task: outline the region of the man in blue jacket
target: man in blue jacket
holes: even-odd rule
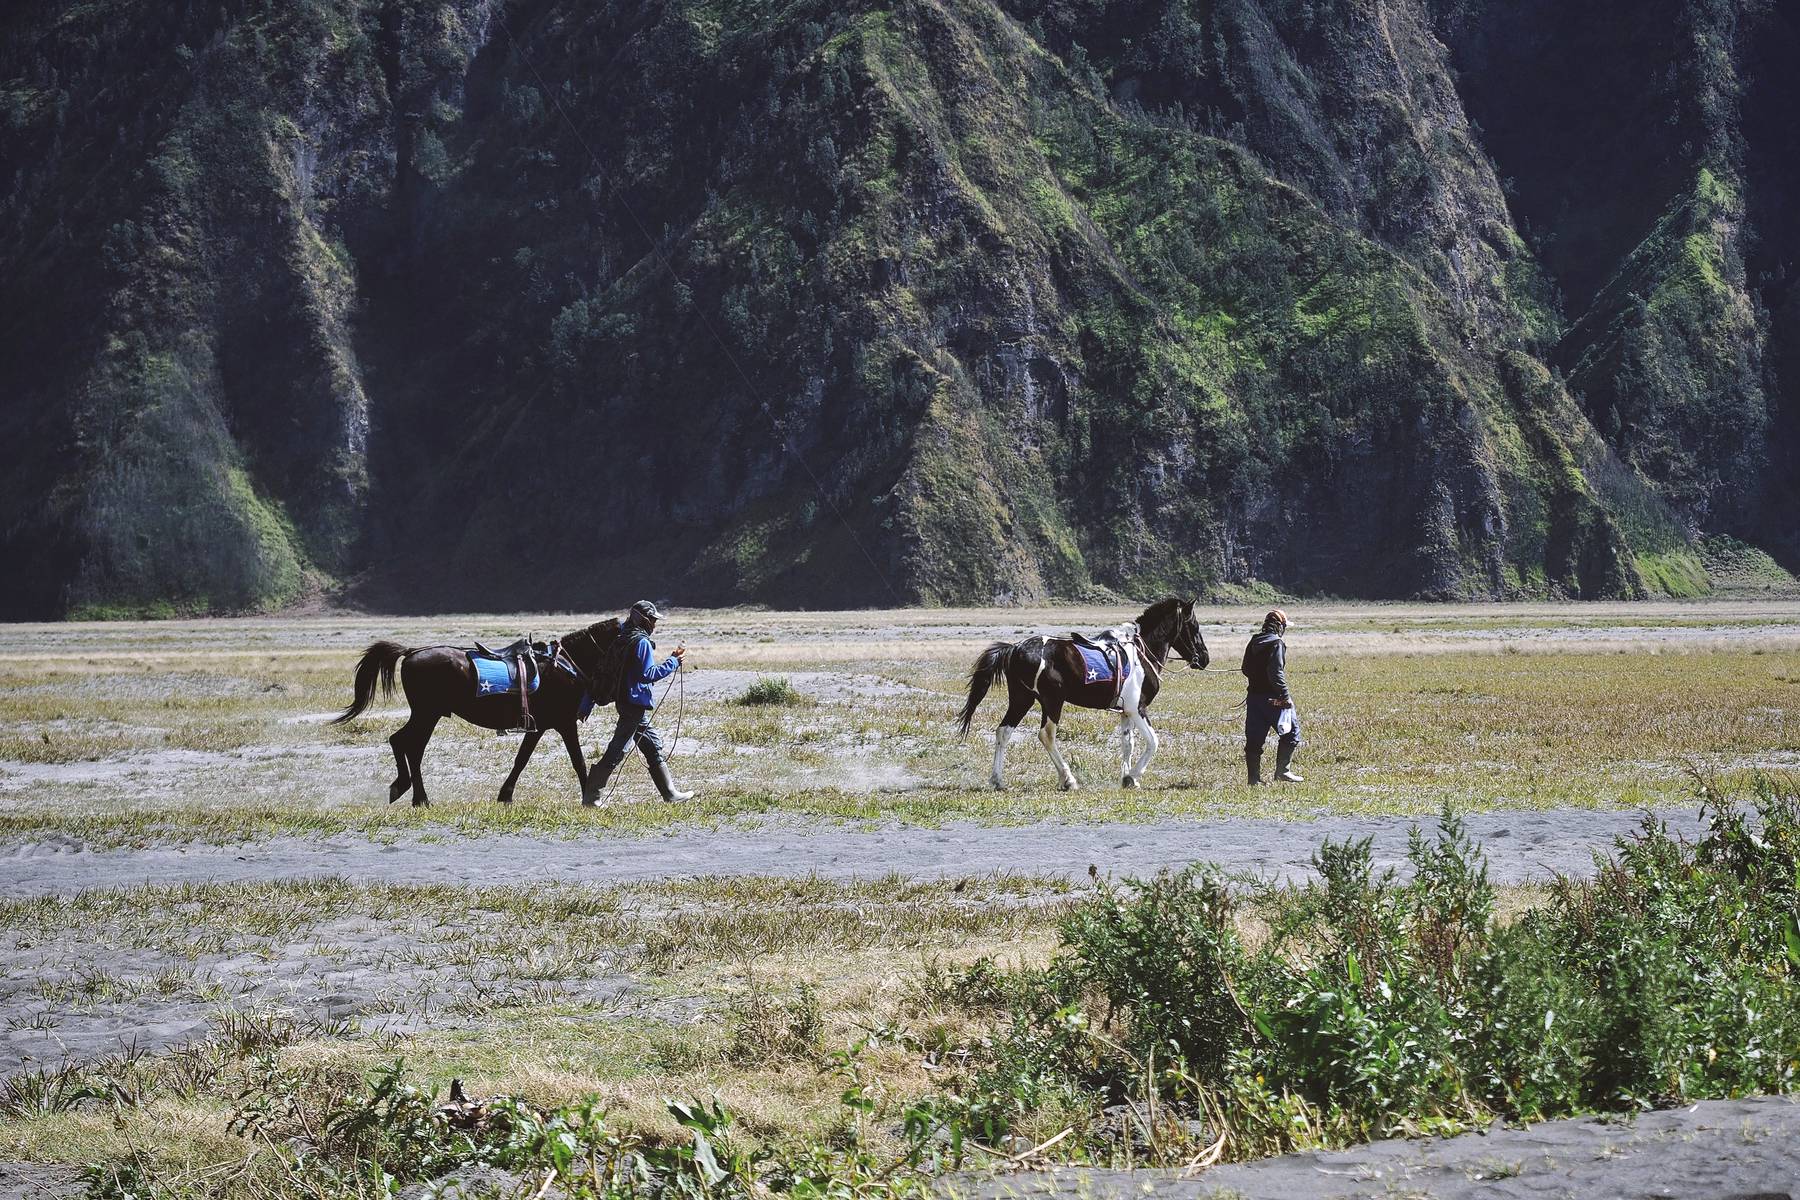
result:
[[[1282,638],[1289,624],[1285,611],[1276,608],[1266,615],[1261,632],[1252,637],[1246,648],[1241,669],[1247,678],[1245,759],[1248,785],[1259,786],[1261,761],[1266,737],[1273,728],[1279,736],[1275,779],[1280,782],[1305,782],[1291,767],[1292,756],[1301,743],[1299,725],[1285,673],[1285,644]]]
[[[642,752],[651,778],[665,801],[691,801],[694,793],[677,789],[670,774],[661,738],[650,722],[655,702],[651,685],[681,668],[686,646],[680,644],[664,661],[656,662],[651,635],[661,614],[650,600],[642,600],[633,605],[621,628],[614,660],[619,666],[614,702],[617,710],[617,724],[607,748],[589,777],[583,801],[586,806],[598,805],[600,793],[624,758],[633,740]]]

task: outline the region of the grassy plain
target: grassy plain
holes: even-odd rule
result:
[[[680,809],[648,802],[649,785],[631,764],[617,804],[584,812],[561,748],[545,744],[508,809],[491,801],[517,742],[449,723],[425,760],[436,804],[425,811],[383,804],[393,706],[346,728],[323,720],[346,702],[354,657],[375,636],[417,644],[572,630],[583,617],[381,620],[364,617],[0,628],[0,850],[59,838],[79,848],[299,836],[476,837],[524,829],[576,838],[734,820],[1073,822],[1208,814],[1433,813],[1443,806],[1641,806],[1692,800],[1694,771],[1726,787],[1800,764],[1800,604],[1298,609],[1289,641],[1311,783],[1252,794],[1238,782],[1237,659],[1256,612],[1206,612],[1212,670],[1173,673],[1153,713],[1166,741],[1140,793],[1116,789],[1107,717],[1076,713],[1064,727],[1083,791],[1062,794],[1035,743],[1016,750],[1004,794],[985,788],[989,741],[952,732],[966,664],[988,639],[1113,623],[1121,610],[671,614],[660,640],[688,642],[694,667],[658,718],[677,741],[677,770],[705,799]],[[248,1096],[300,1087],[322,1097],[356,1090],[366,1072],[399,1058],[436,1086],[461,1077],[472,1094],[518,1093],[546,1105],[598,1090],[618,1116],[652,1133],[673,1134],[664,1097],[719,1096],[749,1141],[845,1136],[843,1047],[866,1041],[854,1069],[886,1112],[931,1090],[943,1057],[980,1031],[955,989],[956,968],[980,959],[1040,962],[1055,944],[1055,926],[1089,884],[1037,877],[1021,862],[1016,875],[946,881],[691,879],[618,887],[395,886],[333,879],[250,884],[140,885],[0,902],[8,1061],[0,1085],[0,1159],[69,1164],[146,1155],[182,1194],[250,1194],[278,1169],[266,1148],[228,1127]]]
[[[661,640],[689,642],[694,667],[664,699],[659,726],[675,735],[678,772],[703,798],[679,809],[657,803],[641,773],[630,769],[607,810],[583,812],[561,747],[543,743],[508,809],[491,802],[518,743],[451,721],[440,726],[424,764],[436,805],[420,813],[380,803],[393,765],[384,739],[404,719],[398,696],[346,728],[325,723],[346,701],[357,652],[377,636],[414,644],[563,631],[585,621],[575,615],[387,621],[359,617],[0,628],[0,839],[63,834],[95,846],[192,839],[228,842],[275,834],[629,830],[767,814],[913,822],[1138,819],[1188,813],[1286,815],[1325,812],[1433,812],[1446,798],[1466,807],[1654,804],[1685,795],[1689,767],[1720,773],[1794,765],[1800,754],[1790,699],[1800,684],[1800,606],[1789,602],[1660,606],[1347,607],[1298,612],[1290,666],[1306,734],[1307,786],[1256,795],[1239,786],[1239,654],[1255,613],[1217,609],[1206,614],[1211,670],[1173,672],[1152,713],[1165,741],[1140,793],[1119,791],[1111,720],[1079,711],[1064,719],[1063,743],[1085,787],[1061,794],[1040,748],[1027,742],[1013,752],[1004,795],[986,788],[991,732],[1003,702],[992,696],[976,719],[981,736],[960,740],[951,729],[967,664],[989,639],[1116,622],[1120,609],[809,614],[732,611],[673,615]],[[743,706],[734,701],[766,676],[786,677],[801,703]],[[604,709],[583,735],[590,753],[606,732]]]

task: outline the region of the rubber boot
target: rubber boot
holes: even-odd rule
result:
[[[695,792],[683,791],[677,789],[671,776],[666,761],[660,760],[647,761],[649,773],[663,799],[668,802],[684,802],[694,799]]]
[[[616,768],[616,764],[609,764],[603,758],[589,773],[583,795],[582,804],[586,807],[598,806],[601,794],[608,782],[611,775]]]
[[[1280,782],[1301,783],[1305,780],[1291,769],[1290,763],[1294,752],[1294,746],[1283,744],[1278,749],[1275,780]]]
[[[1251,786],[1261,785],[1260,768],[1262,753],[1260,749],[1254,750],[1246,749],[1244,756],[1247,770],[1247,783]]]

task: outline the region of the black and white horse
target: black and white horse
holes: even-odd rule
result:
[[[967,734],[976,711],[997,675],[1005,674],[1009,704],[997,730],[991,784],[1000,790],[1007,751],[1020,732],[1018,726],[1035,703],[1041,705],[1043,715],[1039,736],[1053,762],[1063,790],[1075,790],[1078,782],[1057,748],[1056,733],[1064,705],[1119,710],[1119,735],[1121,743],[1121,787],[1136,788],[1158,747],[1158,737],[1147,718],[1147,710],[1160,689],[1163,666],[1172,650],[1194,669],[1205,669],[1210,658],[1191,602],[1170,596],[1151,605],[1138,619],[1109,630],[1094,642],[1115,644],[1127,675],[1118,689],[1111,680],[1090,682],[1086,661],[1074,639],[1034,636],[1016,643],[995,642],[981,654],[970,673],[968,698],[960,715],[960,729]],[[1144,746],[1141,756],[1133,760],[1135,735],[1142,735]]]

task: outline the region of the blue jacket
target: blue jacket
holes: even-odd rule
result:
[[[679,667],[679,661],[672,655],[660,663],[654,662],[653,645],[649,636],[639,629],[626,634],[632,641],[625,654],[625,664],[620,689],[623,701],[647,709],[653,708],[655,702],[651,685],[672,673]]]

